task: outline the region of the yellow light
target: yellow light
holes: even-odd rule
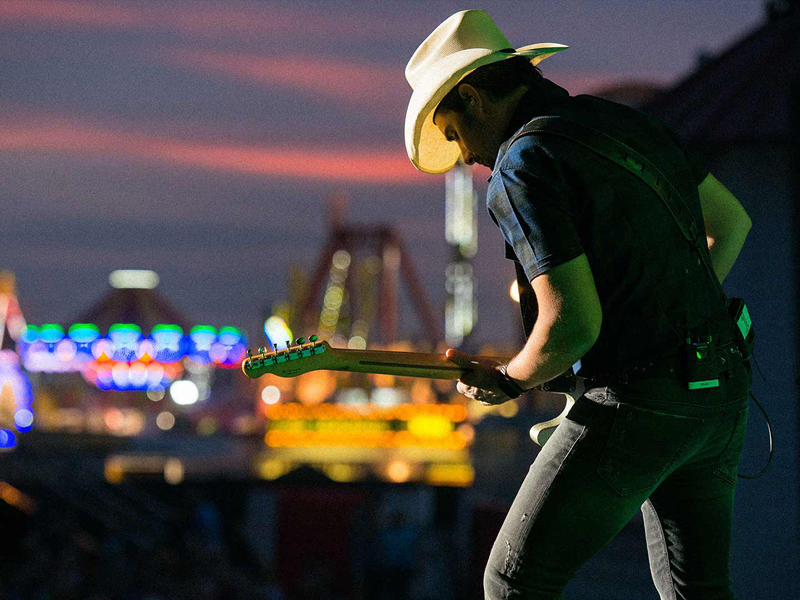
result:
[[[511,285],[509,292],[511,298],[514,302],[519,303],[520,301],[520,297],[518,283],[515,279]]]
[[[340,482],[350,482],[356,480],[358,475],[357,469],[352,465],[341,463],[335,463],[337,464],[323,465],[323,472],[332,480]]]
[[[272,460],[267,460],[260,463],[257,468],[258,473],[261,478],[268,480],[274,480],[281,476],[290,470],[290,465],[282,461]]]
[[[363,337],[358,335],[355,335],[349,339],[348,344],[348,348],[351,349],[362,350],[366,349],[366,341]]]
[[[184,480],[184,467],[182,462],[178,459],[168,459],[164,466],[164,477],[166,482],[172,485],[178,485]]]
[[[439,438],[444,437],[453,431],[453,422],[445,418],[434,416],[420,416],[409,419],[407,425],[408,431],[421,437],[435,437]]]
[[[439,465],[432,465],[427,469],[426,476],[426,480],[429,484],[436,485],[443,485],[463,487],[471,485],[474,480],[474,470],[469,464],[441,464]]]
[[[407,462],[399,460],[392,461],[387,467],[386,472],[389,479],[394,482],[400,483],[407,481],[411,474],[411,467]]]
[[[499,406],[498,411],[500,415],[506,418],[512,418],[518,414],[519,408],[518,404],[515,400],[511,400]]]
[[[333,264],[337,269],[341,269],[343,270],[348,268],[350,264],[351,260],[350,254],[345,250],[339,250],[334,253],[332,260]]]
[[[471,444],[474,440],[475,434],[475,429],[471,424],[467,423],[462,423],[457,429],[458,433],[462,435],[467,444]]]
[[[117,484],[122,482],[124,474],[124,468],[120,460],[114,458],[110,458],[106,460],[104,468],[104,474],[108,483]]]

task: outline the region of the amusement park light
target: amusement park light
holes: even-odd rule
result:
[[[292,333],[284,319],[277,316],[271,316],[265,321],[264,330],[266,336],[273,350],[283,349],[286,348],[286,341],[292,339]]]
[[[170,395],[175,403],[179,405],[190,405],[196,403],[199,398],[199,391],[197,385],[193,382],[189,380],[179,380],[172,383],[170,387]]]
[[[119,289],[152,289],[156,288],[159,282],[159,277],[155,272],[148,270],[114,270],[109,277],[109,282],[112,287]]]

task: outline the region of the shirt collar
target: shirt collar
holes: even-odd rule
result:
[[[506,141],[500,146],[492,174],[487,181],[491,180],[498,168],[499,163],[507,151],[511,141],[516,133],[526,125],[533,118],[547,113],[551,107],[569,97],[569,92],[546,78],[542,78],[540,84],[526,92],[520,100],[514,112],[503,137]]]

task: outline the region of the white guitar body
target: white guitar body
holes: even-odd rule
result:
[[[533,441],[540,446],[543,446],[551,437],[560,423],[564,420],[575,402],[575,398],[580,397],[584,391],[584,386],[583,379],[579,378],[575,378],[575,390],[568,393],[560,392],[566,397],[566,405],[562,412],[556,417],[550,420],[539,423],[533,426],[530,430],[530,436]]]

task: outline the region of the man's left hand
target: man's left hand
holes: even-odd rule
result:
[[[504,363],[499,360],[481,357],[472,356],[451,348],[446,351],[446,357],[451,361],[469,371],[462,375],[457,385],[458,392],[487,406],[500,404],[511,399],[499,388],[498,381],[502,376],[500,368]]]

